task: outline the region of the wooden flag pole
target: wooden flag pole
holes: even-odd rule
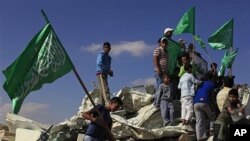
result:
[[[94,108],[95,106],[96,108],[96,106],[92,98],[89,93],[89,92],[83,82],[79,74],[75,68],[74,64],[72,62],[73,70],[73,71],[78,80],[81,85],[83,89],[90,101]],[[115,139],[112,133],[111,134],[111,130],[109,129],[107,124],[105,124],[105,127],[108,132],[109,136],[111,141],[115,141]],[[41,11],[47,23],[50,23],[44,11],[42,9]],[[103,119],[100,115],[101,115],[99,110],[98,109],[96,110],[98,115],[99,115],[99,117]],[[60,44],[62,45],[61,42]]]

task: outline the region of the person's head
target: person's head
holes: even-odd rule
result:
[[[231,104],[232,103],[236,103],[238,100],[238,90],[236,89],[231,89],[228,94],[228,98]]]
[[[185,73],[186,72],[191,73],[192,71],[192,65],[190,64],[188,64],[184,66]]]
[[[188,52],[193,52],[194,50],[194,45],[191,43],[189,43],[188,48]]]
[[[227,87],[232,88],[234,84],[234,79],[232,77],[228,77],[226,78],[225,78],[224,82],[224,86]]]
[[[168,39],[164,37],[162,39],[161,37],[160,45],[161,47],[166,48],[168,44]]]
[[[186,46],[184,45],[187,43],[184,39],[180,38],[178,41],[181,48],[184,49],[185,49]]]
[[[190,57],[188,53],[184,53],[183,55],[182,53],[181,59],[182,65],[186,65],[190,63]]]
[[[118,97],[113,97],[110,101],[108,107],[108,109],[112,112],[114,112],[118,110],[123,104],[122,100]]]
[[[214,62],[210,64],[210,68],[213,70],[214,68],[216,71],[217,68],[217,64]]]
[[[167,85],[170,84],[170,80],[171,80],[170,76],[167,74],[163,74],[162,78],[165,85],[166,83]]]
[[[111,49],[111,44],[108,42],[104,42],[103,46],[103,50],[105,53],[109,53]]]
[[[174,30],[171,28],[165,28],[164,32],[164,36],[168,38],[171,38]]]
[[[158,39],[158,43],[160,47],[162,37]]]

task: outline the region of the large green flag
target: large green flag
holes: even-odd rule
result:
[[[225,70],[227,68],[232,68],[233,63],[238,51],[238,47],[237,50],[231,52],[227,51],[224,55],[224,57],[222,59],[221,65],[220,69],[218,73],[219,76],[224,76]]]
[[[171,39],[168,39],[168,45],[167,49],[168,55],[168,73],[169,75],[173,75],[178,61],[177,62],[179,55],[180,57],[181,52],[181,48],[179,44],[175,41]]]
[[[55,34],[50,24],[47,24],[41,31],[37,33],[29,43],[25,49],[20,55],[10,66],[6,68],[3,72],[6,78],[6,80],[3,87],[8,94],[12,102],[12,107],[13,113],[17,114],[18,113],[25,98],[31,91],[37,90],[41,88],[44,83],[51,83],[58,78],[62,76],[72,70],[73,66],[71,61],[64,49],[61,43]]]
[[[230,20],[223,25],[215,32],[208,38],[208,42],[212,48],[218,50],[227,49],[231,47],[233,47],[233,28],[234,20],[232,19]]]
[[[192,33],[190,34],[195,35],[195,7],[190,8],[186,13],[185,12],[183,16],[176,27],[173,33],[173,34],[177,35],[183,33]]]

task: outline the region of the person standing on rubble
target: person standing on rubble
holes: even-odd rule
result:
[[[178,87],[181,91],[181,117],[183,125],[183,129],[189,131],[194,131],[194,130],[191,125],[191,120],[194,112],[193,107],[193,98],[195,95],[195,91],[194,86],[195,84],[199,84],[202,82],[197,79],[196,79],[192,73],[192,66],[193,65],[189,64],[185,66],[184,65],[185,72],[181,77],[179,82]]]
[[[110,115],[110,112],[114,112],[118,110],[123,104],[122,100],[118,97],[113,97],[109,102],[106,107],[100,104],[95,106],[95,107],[90,110],[86,112],[82,113],[82,117],[83,117],[86,119],[91,121],[91,122],[88,127],[86,132],[85,135],[84,141],[103,141],[107,139],[109,134],[106,132],[108,132],[106,128],[110,128],[108,129],[111,130],[112,124],[112,119]]]
[[[103,105],[107,104],[109,102],[110,98],[110,94],[108,82],[108,75],[112,77],[113,76],[113,72],[111,68],[111,59],[112,59],[109,54],[109,53],[111,49],[111,44],[109,42],[105,42],[103,45],[103,51],[98,53],[97,60],[97,68],[96,75],[99,82],[99,86],[101,95],[101,100]]]
[[[209,72],[205,74],[203,78],[204,82],[202,84],[201,83],[197,89],[196,94],[194,98],[194,109],[196,120],[196,133],[197,141],[203,141],[207,140],[209,136],[208,135],[211,123],[212,122],[216,119],[215,114],[213,110],[210,106],[211,106],[211,98],[214,93],[214,88],[215,90],[216,86],[213,80],[213,75]]]
[[[168,45],[168,42],[167,38],[163,37],[164,38],[161,38],[159,45],[159,47],[155,48],[154,52],[153,53],[153,59],[155,76],[157,84],[157,89],[159,86],[162,82],[162,77],[164,73],[167,73],[167,53],[166,49]]]
[[[155,100],[154,104],[156,108],[160,108],[162,118],[164,123],[163,122],[163,126],[171,125],[173,124],[174,114],[174,107],[172,101],[173,103],[173,94],[172,87],[170,81],[171,81],[169,76],[166,74],[164,74],[163,77],[163,83],[161,83],[157,90],[156,94],[155,95]]]

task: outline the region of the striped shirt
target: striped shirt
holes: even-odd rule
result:
[[[152,55],[157,57],[157,62],[158,60],[161,70],[161,71],[166,73],[167,71],[167,51],[165,50],[161,47],[157,47],[157,49],[156,47],[153,53],[154,54]],[[157,69],[156,67],[155,69]]]

